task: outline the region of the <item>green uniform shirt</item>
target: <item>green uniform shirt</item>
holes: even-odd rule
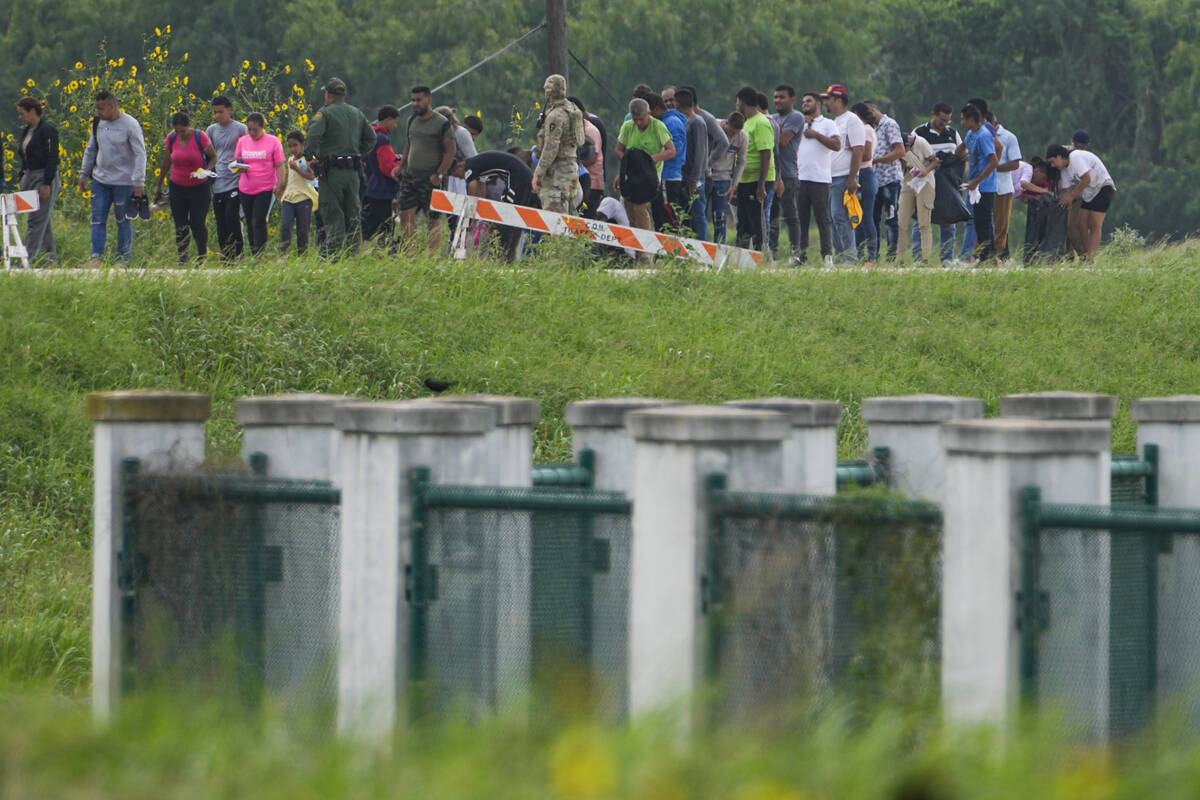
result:
[[[671,133],[659,119],[651,117],[645,130],[640,130],[632,119],[624,122],[618,133],[618,141],[628,149],[640,149],[653,156],[663,151],[667,143],[672,141]],[[663,170],[663,162],[657,161],[655,165],[660,180]]]
[[[313,116],[308,127],[304,149],[305,156],[324,158],[343,156],[364,156],[374,149],[376,142],[376,134],[361,111],[338,98]]]

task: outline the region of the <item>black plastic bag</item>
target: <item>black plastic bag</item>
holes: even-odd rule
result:
[[[935,225],[945,225],[968,221],[972,219],[972,213],[962,196],[958,183],[950,172],[939,169],[935,174],[935,200],[931,215],[931,223]]]

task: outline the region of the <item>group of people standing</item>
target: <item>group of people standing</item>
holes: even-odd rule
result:
[[[710,221],[715,242],[726,242],[726,212],[731,202],[737,209],[736,244],[778,253],[781,229],[787,227],[792,264],[807,264],[810,225],[815,221],[823,263],[875,263],[882,256],[903,259],[912,257],[944,265],[1000,262],[1010,257],[1009,231],[1014,198],[1030,205],[1024,252],[1093,257],[1100,243],[1103,222],[1116,188],[1101,159],[1087,149],[1087,132],[1078,131],[1071,146],[1051,145],[1044,160],[1024,161],[1016,134],[1005,128],[983,98],[970,99],[958,112],[963,136],[952,124],[954,107],[940,102],[933,107],[930,120],[907,133],[874,102],[851,103],[848,89],[840,84],[798,95],[793,87],[783,83],[773,90],[774,114],[768,115],[768,97],[753,87],[744,87],[735,96],[734,111],[720,122],[698,107],[695,88],[667,86],[658,94],[642,84],[635,88],[616,151],[624,177],[629,150],[641,150],[654,162],[662,180],[656,193],[633,196],[617,181],[631,225],[661,229],[674,222],[705,239]],[[665,222],[655,210],[673,209],[679,219]],[[940,250],[934,252],[932,226],[940,226]],[[668,171],[673,163],[682,169],[678,180]],[[1033,183],[1035,165],[1042,185]]]
[[[874,102],[853,103],[844,84],[798,95],[792,85],[778,84],[771,100],[751,86],[736,92],[733,111],[721,120],[701,107],[695,86],[636,87],[612,151],[620,166],[610,188],[622,201],[607,195],[608,128],[566,89],[565,78],[552,74],[543,86],[547,104],[538,123],[536,147],[478,153],[474,144],[483,127],[478,116],[459,123],[453,108],[434,108],[428,86],[412,88],[404,146],[398,154],[390,141],[402,122],[400,108],[383,105],[373,123],[347,102],[345,82],[333,77],[324,85],[325,103],[304,132],[291,130],[282,141],[265,130],[266,119],[256,112],[236,120],[232,100],[220,95],[211,101],[213,124],[199,131],[186,111],[172,116],[154,197],[172,213],[179,263],[187,263],[192,242],[200,260],[208,253],[207,217],[212,209],[222,258],[236,260],[247,245],[257,255],[267,247],[267,217],[277,203],[281,209],[281,251],[287,253],[294,231],[298,253],[306,252],[315,220],[323,252],[334,253],[387,233],[398,218],[403,237],[412,237],[418,212],[427,214],[431,247],[440,245],[440,215],[429,211],[436,187],[525,204],[539,201],[543,208],[726,242],[729,210],[736,208],[736,244],[777,253],[786,226],[793,264],[807,264],[810,228],[815,220],[822,264],[874,262],[882,257],[908,259],[910,253],[928,263],[985,263],[1010,257],[1009,228],[1014,198],[1030,205],[1024,250],[1095,255],[1116,186],[1101,160],[1089,150],[1086,131],[1077,131],[1071,146],[1051,145],[1044,159],[1023,160],[1019,141],[981,98],[972,99],[959,110],[960,135],[949,103],[935,103],[929,121],[907,133]],[[110,212],[117,221],[116,262],[130,261],[133,218],[149,217],[143,127],[103,89],[94,95],[95,113],[80,172],[79,190],[90,193],[93,265],[104,260]],[[45,119],[42,101],[24,96],[17,109],[25,128],[20,141],[21,188],[38,190],[42,207],[29,218],[27,245],[31,258],[54,262],[57,253],[49,213],[59,189],[57,129]],[[933,225],[940,226],[940,250],[933,250]]]

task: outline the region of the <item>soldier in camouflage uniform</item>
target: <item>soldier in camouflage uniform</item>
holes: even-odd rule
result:
[[[361,111],[345,102],[346,84],[338,78],[330,78],[325,85],[325,106],[313,116],[306,134],[304,155],[318,164],[319,176],[318,201],[325,235],[322,244],[322,253],[336,253],[346,247],[358,245],[361,235],[361,219],[359,167],[362,157],[371,152],[376,144],[376,134]]]
[[[578,108],[566,99],[566,80],[562,75],[549,75],[544,84],[547,102],[542,124],[537,132],[537,154],[539,161],[533,177],[532,187],[538,193],[543,209],[563,213],[572,213],[575,195],[581,192],[576,150],[584,141],[583,117]]]

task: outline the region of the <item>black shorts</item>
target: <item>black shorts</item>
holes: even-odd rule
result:
[[[1107,213],[1111,205],[1115,190],[1112,186],[1104,186],[1091,201],[1082,202],[1081,208],[1090,211],[1102,213]]]
[[[417,178],[406,173],[401,175],[399,194],[399,207],[401,211],[413,209],[428,211],[430,207],[432,192],[435,187],[428,177]]]

